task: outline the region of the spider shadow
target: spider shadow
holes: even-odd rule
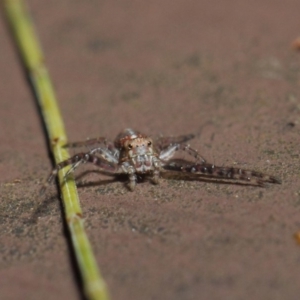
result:
[[[202,175],[198,174],[196,175],[185,173],[180,173],[173,171],[168,170],[167,172],[161,172],[161,179],[172,180],[196,181],[200,182],[209,183],[228,185],[248,186],[257,187],[264,187],[267,185],[261,185],[249,182],[245,182],[223,178],[217,178],[212,176],[206,175]],[[81,173],[76,177],[76,181],[80,180],[87,175],[91,173],[96,173],[101,175],[105,174],[106,175],[112,176],[112,178],[103,180],[91,181],[80,181],[76,183],[78,188],[90,187],[101,186],[116,182],[122,182],[129,192],[130,190],[126,183],[128,183],[128,174],[122,174],[116,175],[106,174],[101,171],[95,170],[88,170]],[[147,182],[151,182],[151,176],[147,175],[137,175],[137,182],[138,184]]]
[[[75,180],[77,188],[81,188],[99,186],[107,185],[116,182],[121,182],[125,183],[128,179],[128,178],[125,174],[117,175],[112,175],[112,174],[97,170],[87,170],[82,172],[74,178],[76,179]],[[92,173],[100,175],[105,175],[111,177],[110,179],[102,179],[94,181],[87,181],[83,180],[84,177]]]
[[[117,182],[121,182],[128,191],[131,191],[127,184],[129,182],[128,175],[126,174],[122,174],[112,175],[108,173],[104,173],[103,171],[93,170],[92,171],[88,170],[78,174],[80,175],[76,177],[76,184],[78,188],[93,187],[98,186],[102,186]],[[77,181],[91,173],[95,173],[101,175],[107,175],[111,177],[111,179],[102,179],[95,181]],[[137,175],[137,182],[138,184],[146,182],[150,180],[150,176],[145,176]]]
[[[57,201],[57,194],[55,195],[50,196],[52,197],[44,197],[46,198],[42,200],[42,202],[37,205],[29,220],[30,224],[37,224],[38,219],[42,216],[48,216],[50,215],[49,206],[50,205],[56,201]],[[61,202],[60,204],[61,208],[62,208]]]

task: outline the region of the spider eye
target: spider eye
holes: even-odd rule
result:
[[[132,149],[132,144],[128,144],[128,149]]]
[[[147,145],[150,146],[152,145],[152,142],[150,140]]]

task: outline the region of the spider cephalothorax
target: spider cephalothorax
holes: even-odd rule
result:
[[[136,173],[144,174],[153,171],[153,165],[157,158],[157,154],[154,149],[152,140],[146,136],[141,134],[140,133],[136,134],[130,130],[127,130],[123,133],[127,135],[124,138],[120,137],[120,143],[114,143],[122,145],[121,146],[119,162],[123,163],[127,162],[133,166]]]
[[[72,171],[82,163],[90,162],[97,166],[104,172],[112,175],[127,174],[129,178],[129,186],[130,190],[134,190],[137,180],[137,175],[150,177],[153,183],[158,183],[161,174],[180,174],[194,177],[195,178],[212,178],[226,180],[233,180],[237,182],[247,182],[253,185],[263,186],[266,183],[280,183],[280,180],[272,176],[259,172],[232,167],[220,167],[209,163],[195,150],[185,143],[195,137],[193,134],[174,137],[159,137],[152,139],[145,135],[131,129],[124,129],[117,137],[113,143],[102,137],[81,142],[67,144],[66,147],[71,147],[88,146],[90,150],[86,152],[79,153],[66,160],[59,163],[53,170],[48,178],[48,182],[52,181],[60,169],[70,165],[72,166],[68,173]],[[185,150],[193,159],[191,160],[174,158],[176,152]]]

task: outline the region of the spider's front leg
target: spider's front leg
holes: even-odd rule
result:
[[[201,165],[202,164],[206,163],[206,161],[198,152],[198,151],[192,148],[187,144],[171,144],[160,152],[159,157],[160,160],[164,161],[168,161],[174,156],[177,151],[184,151],[188,153],[191,156],[195,158],[198,163],[199,161]]]
[[[192,174],[196,176],[198,175],[204,177],[219,179],[233,180],[238,181],[246,181],[251,184],[260,186],[264,187],[265,183],[271,183],[280,184],[281,182],[278,178],[259,172],[251,170],[247,170],[239,168],[231,167],[220,167],[213,164],[206,163],[200,164],[194,164],[186,161],[180,162],[174,161],[165,166],[165,169],[170,170],[183,172]]]
[[[122,171],[119,173],[127,174],[129,178],[129,180],[128,187],[130,191],[134,191],[135,187],[136,187],[137,179],[136,171],[135,169],[129,162],[125,161],[120,166],[122,167],[120,167]]]
[[[158,184],[159,182],[160,174],[162,170],[162,163],[160,159],[156,157],[153,157],[152,163],[153,165],[153,172],[152,177],[151,179],[154,184]]]
[[[67,172],[66,176],[75,170],[80,164],[85,163],[92,163],[100,168],[101,171],[113,174],[117,174],[121,171],[120,170],[117,164],[110,163],[103,160],[103,159],[98,157],[94,154],[90,152],[86,152],[88,153],[79,153],[68,159],[57,164],[50,174],[46,182],[42,188],[40,193],[43,193],[48,185],[52,183],[60,170],[68,166],[72,166],[68,172]]]

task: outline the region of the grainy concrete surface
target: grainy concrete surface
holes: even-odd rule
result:
[[[279,176],[283,181],[282,185],[270,185],[264,188],[214,183],[162,180],[160,187],[142,182],[132,194],[124,186],[124,182],[103,183],[105,177],[93,172],[79,179],[99,184],[87,184],[79,189],[86,225],[99,265],[108,285],[113,300],[188,299],[254,299],[259,300],[300,299],[300,247],[292,237],[300,228],[299,131],[300,121],[300,55],[290,45],[300,34],[299,20],[300,2],[296,0],[278,1],[215,0],[91,1],[49,1],[29,0],[29,5],[46,57],[46,62],[53,79],[70,140],[83,140],[87,137],[105,136],[113,139],[122,128],[131,127],[149,134],[181,134],[199,131],[203,124],[210,122],[202,131],[202,135],[191,143],[204,157],[218,165],[231,165],[258,170]],[[0,24],[0,289],[1,299],[81,299],[63,227],[60,201],[54,186],[41,198],[38,193],[40,186],[52,167],[34,98],[24,74],[3,18]]]

